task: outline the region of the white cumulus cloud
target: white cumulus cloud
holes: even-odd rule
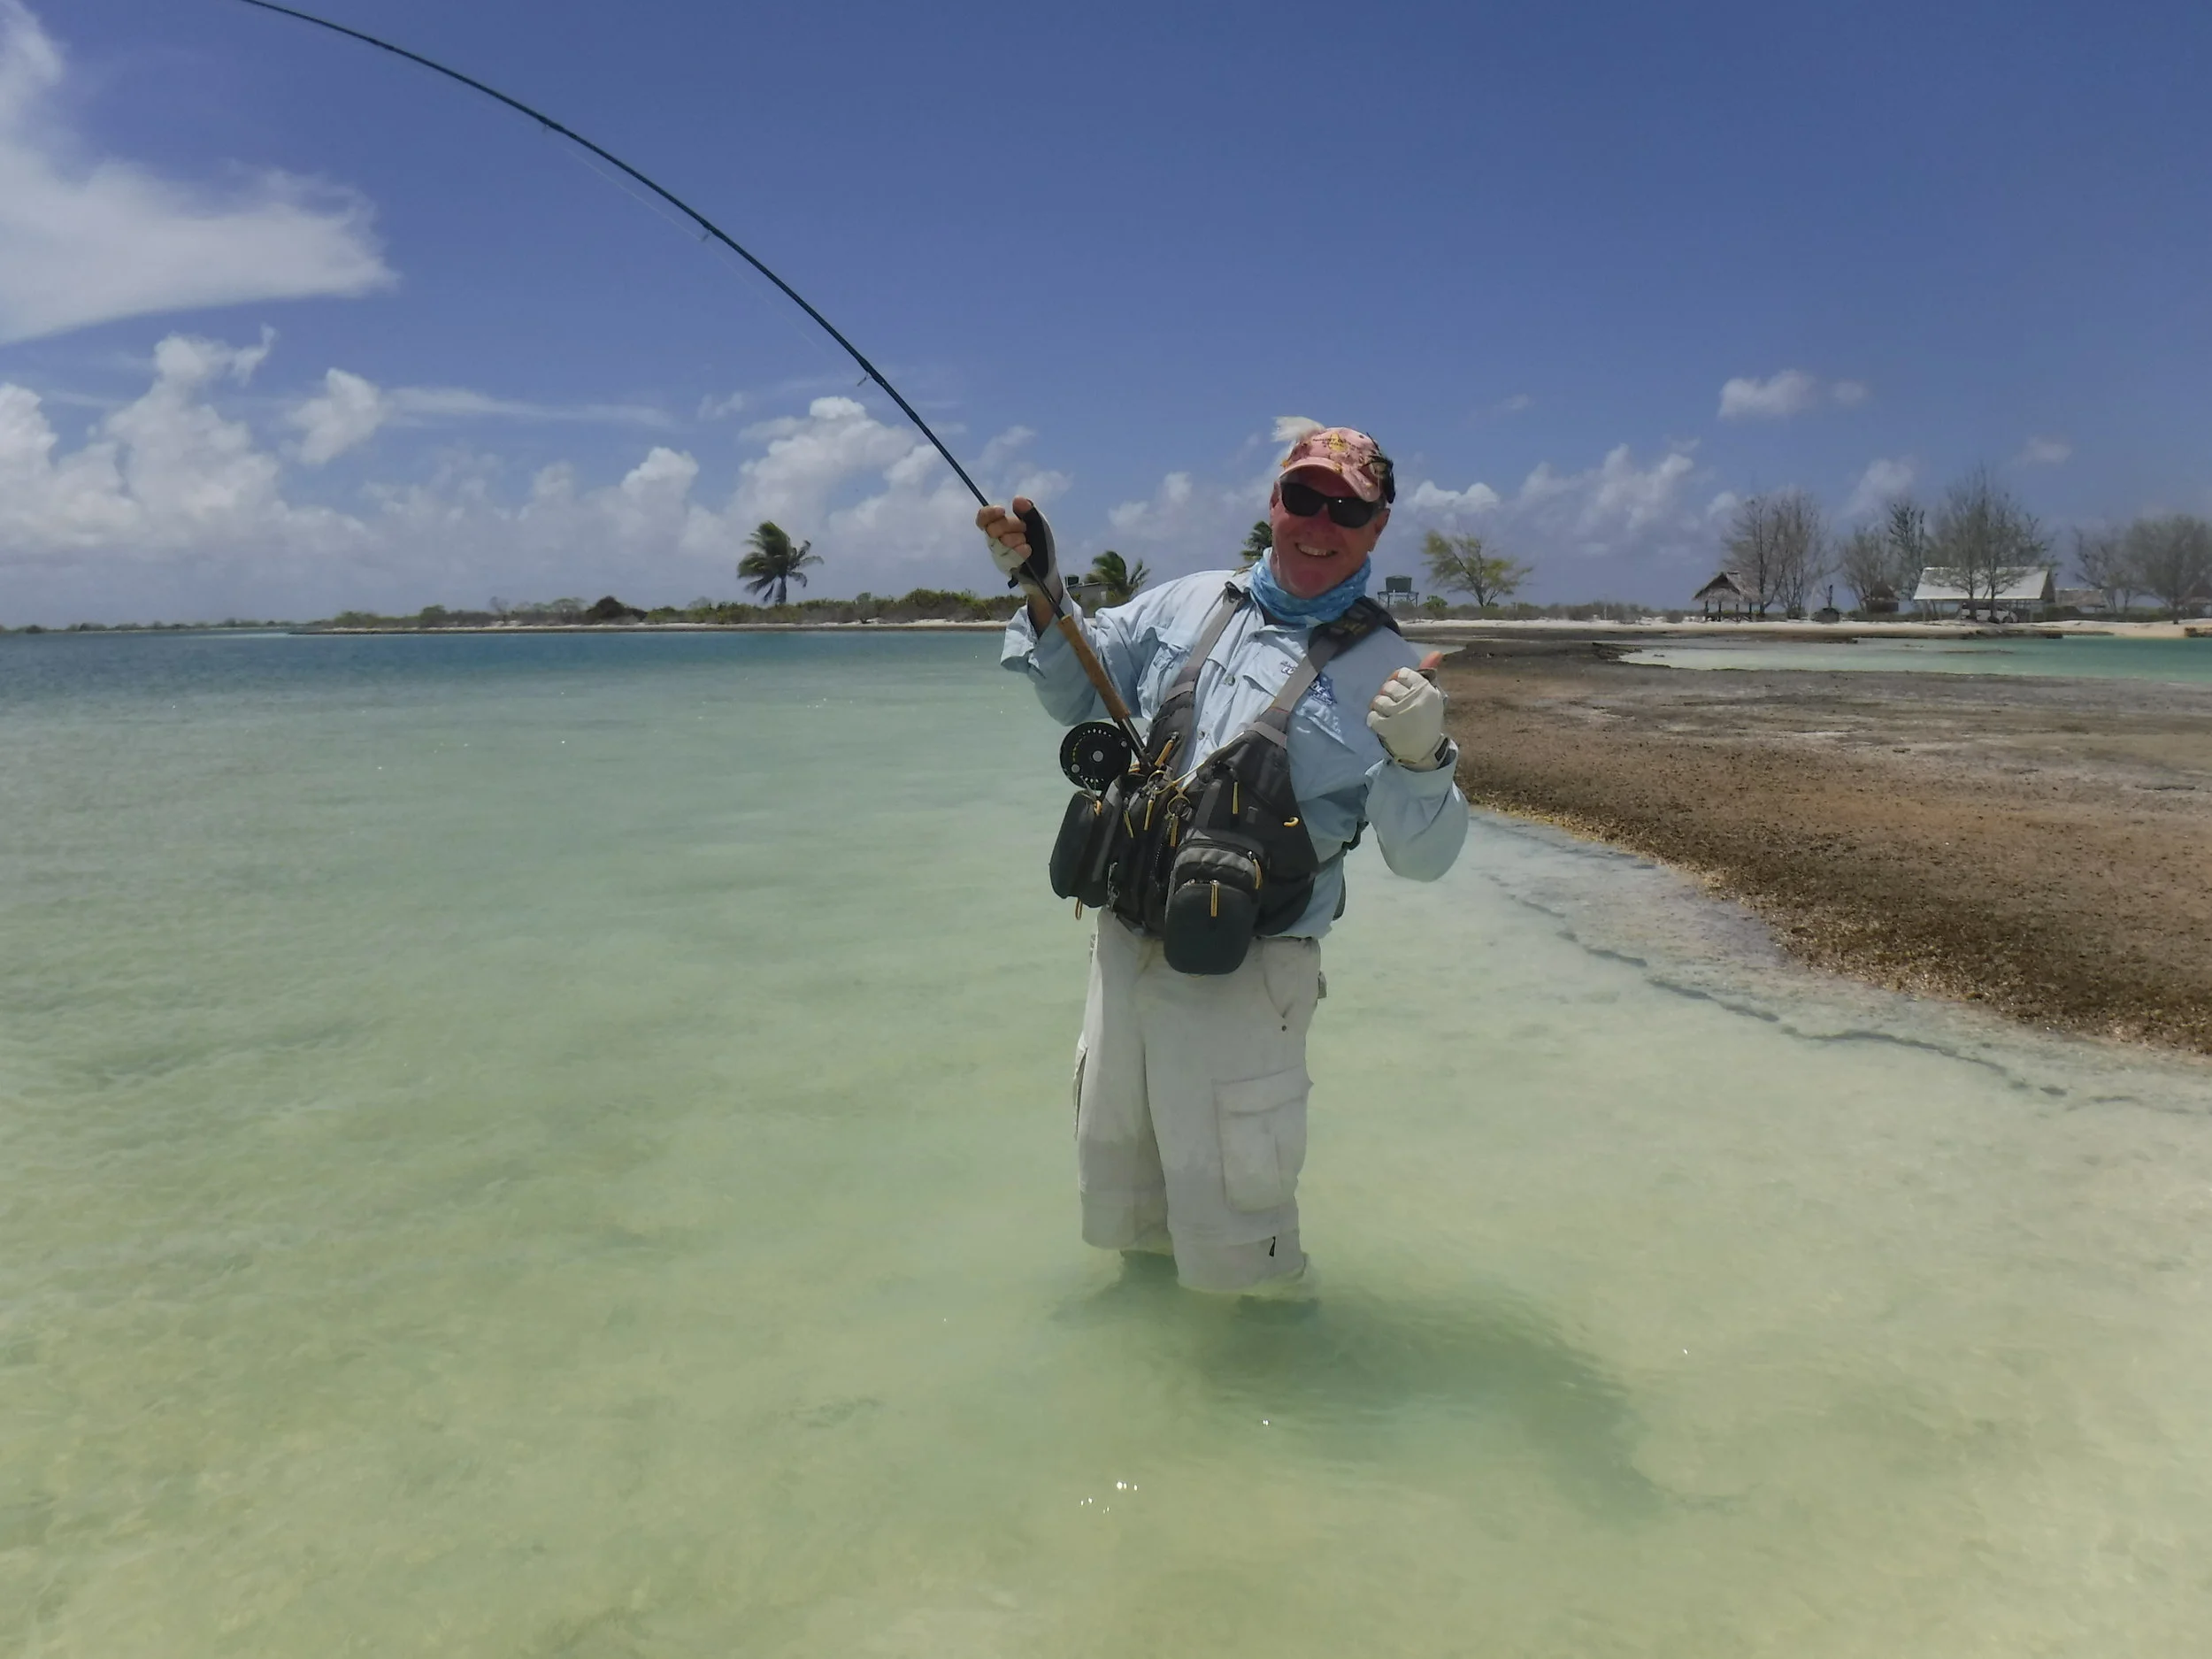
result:
[[[1095,540],[1077,534],[1063,536],[1063,549],[1074,542],[1143,555],[1157,580],[1191,572],[1235,568],[1253,524],[1267,515],[1270,493],[1278,472],[1272,450],[1254,468],[1253,450],[1266,448],[1271,441],[1256,434],[1217,472],[1187,468],[1169,472],[1148,497],[1122,502],[1107,511],[1105,525]]]
[[[1136,549],[1146,552],[1156,572],[1164,575],[1234,567],[1253,523],[1267,515],[1269,495],[1277,470],[1271,460],[1262,472],[1203,478],[1189,469],[1166,472],[1150,497],[1122,502],[1108,510],[1106,540],[1124,550]]]
[[[814,398],[805,416],[779,418],[747,427],[744,437],[765,443],[765,453],[743,464],[727,515],[747,526],[771,518],[798,534],[803,526],[825,557],[864,565],[879,580],[902,580],[916,575],[913,566],[939,562],[964,582],[973,576],[975,503],[934,449],[908,426],[880,422],[855,399],[836,396]],[[1032,434],[1017,426],[987,442],[979,462],[979,481],[999,501],[1018,493],[1047,504],[1064,491],[1068,475],[1024,460],[1021,453]]]
[[[280,493],[280,460],[259,446],[245,423],[225,417],[208,399],[223,379],[243,384],[267,355],[270,340],[250,348],[174,334],[156,348],[153,382],[142,396],[106,416],[81,449],[58,455],[58,441],[36,395],[18,385],[0,387],[0,561],[35,565],[101,549],[135,561],[176,553],[273,545],[291,537],[319,537],[337,522],[336,514],[288,505]]]
[[[301,431],[299,457],[308,465],[319,466],[369,439],[389,417],[391,407],[379,388],[365,378],[334,367],[326,372],[323,395],[304,402],[288,413],[288,421]]]
[[[1630,445],[1621,444],[1609,450],[1598,465],[1574,473],[1560,473],[1545,462],[1529,472],[1511,503],[1511,516],[1551,538],[1588,551],[1606,551],[1661,525],[1678,512],[1683,490],[1695,469],[1692,455],[1687,449],[1675,449],[1647,466],[1637,465]]]
[[[814,398],[805,417],[787,417],[755,424],[743,435],[767,443],[765,455],[743,464],[740,499],[765,519],[817,522],[827,515],[831,495],[856,475],[885,473],[918,451],[935,459],[924,440],[876,420],[858,401],[842,396]]]
[[[270,170],[222,193],[166,179],[129,161],[88,157],[50,107],[65,73],[63,53],[21,0],[0,0],[0,343],[37,337],[133,315],[261,300],[365,294],[394,281],[371,236],[367,205],[356,196]]]
[[[1634,463],[1628,445],[1622,444],[1608,453],[1591,482],[1589,503],[1583,519],[1586,526],[1600,529],[1617,522],[1626,534],[1635,535],[1676,509],[1683,486],[1694,469],[1692,456],[1685,450],[1674,449],[1649,466],[1640,469]]]
[[[1641,558],[1686,556],[1709,540],[1709,515],[1686,500],[1697,472],[1694,446],[1678,445],[1647,463],[1639,463],[1631,446],[1624,443],[1609,450],[1594,466],[1563,472],[1548,462],[1536,465],[1509,494],[1480,480],[1454,490],[1425,479],[1402,499],[1401,509],[1424,525],[1474,523],[1501,550],[1542,564],[1548,557]],[[1734,497],[1724,494],[1716,501],[1732,505]]]
[[[996,472],[1018,456],[1019,452],[1038,435],[1029,427],[1018,425],[989,440],[978,458],[978,470],[987,474]]]
[[[1717,413],[1723,419],[1786,419],[1830,401],[1843,407],[1855,407],[1866,402],[1872,393],[1866,382],[1846,379],[1825,384],[1806,370],[1785,369],[1764,380],[1750,377],[1734,377],[1724,383]]]
[[[975,504],[927,442],[849,396],[827,396],[746,428],[733,465],[665,442],[641,447],[597,480],[565,463],[512,477],[499,455],[465,444],[393,451],[388,434],[429,414],[408,413],[409,396],[435,388],[383,388],[352,371],[325,372],[256,431],[269,400],[240,388],[265,373],[271,340],[235,344],[177,334],[159,342],[143,394],[105,415],[73,446],[35,391],[0,381],[0,585],[11,621],[328,614],[354,606],[390,611],[611,591],[642,604],[736,593],[734,567],[749,530],[771,518],[826,557],[815,592],[995,586],[972,524]],[[1640,456],[1624,443],[1583,468],[1536,465],[1512,488],[1425,479],[1407,490],[1379,557],[1386,573],[1414,566],[1422,529],[1460,514],[1510,556],[1537,562],[1540,588],[1566,596],[1671,588],[1715,545],[1695,453],[1681,446]],[[1271,458],[1245,446],[1213,468],[1176,467],[1145,497],[1060,528],[1071,566],[1106,544],[1144,556],[1161,577],[1233,565],[1276,476]],[[978,476],[996,501],[1019,492],[1052,503],[1071,480],[1034,457],[1035,435],[1012,427],[978,448]],[[391,467],[368,483],[341,484],[331,458],[367,452]]]
[[[2066,438],[2055,436],[2032,436],[2016,458],[2016,465],[2024,466],[2060,465],[2069,459],[2072,453],[2072,445]]]
[[[1847,520],[1862,518],[1880,511],[1889,501],[1904,495],[1911,488],[1916,475],[1916,465],[1908,457],[1878,457],[1868,465],[1847,499],[1843,516]]]
[[[1404,504],[1410,511],[1448,518],[1483,514],[1498,506],[1502,498],[1489,485],[1479,481],[1459,490],[1447,489],[1426,479],[1404,499]]]
[[[1786,418],[1814,406],[1819,401],[1820,383],[1815,376],[1799,369],[1786,369],[1763,380],[1753,377],[1734,377],[1726,381],[1722,388],[1718,413],[1723,419]]]
[[[271,349],[174,334],[157,345],[146,392],[108,414],[72,449],[33,389],[0,381],[0,594],[7,595],[8,621],[327,614],[353,606],[409,611],[426,603],[480,606],[494,591],[511,597],[615,592],[644,603],[735,592],[734,564],[750,527],[772,517],[830,561],[817,584],[833,593],[988,582],[972,523],[973,503],[931,448],[902,427],[887,426],[850,398],[818,398],[806,412],[754,427],[760,452],[718,487],[705,480],[699,457],[669,444],[654,445],[613,482],[589,486],[567,465],[547,465],[518,491],[498,457],[459,446],[442,449],[429,477],[366,484],[342,507],[300,500],[296,492],[321,465],[409,419],[410,388],[386,390],[346,370],[324,373],[312,394],[276,417],[265,441],[229,403]],[[985,446],[994,492],[1054,499],[1068,478],[1022,456],[1031,435],[1016,428]]]

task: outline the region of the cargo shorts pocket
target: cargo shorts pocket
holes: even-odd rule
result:
[[[1319,941],[1303,938],[1281,938],[1260,941],[1259,952],[1262,977],[1271,1006],[1286,1030],[1304,1029],[1314,1015],[1315,1005],[1325,991],[1319,967]]]
[[[1291,1202],[1306,1150],[1306,1110],[1310,1084],[1303,1064],[1264,1077],[1216,1085],[1216,1100],[1223,1160],[1224,1187],[1228,1203],[1237,1210],[1254,1213]]]

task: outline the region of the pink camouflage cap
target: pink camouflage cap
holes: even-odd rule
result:
[[[1343,481],[1359,499],[1371,503],[1383,498],[1393,466],[1371,436],[1352,428],[1331,427],[1311,432],[1296,442],[1280,464],[1281,470],[1314,469],[1325,470]]]

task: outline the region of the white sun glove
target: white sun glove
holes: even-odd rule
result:
[[[1010,549],[995,535],[987,535],[987,543],[995,565],[1012,586],[1025,569],[1044,591],[1049,602],[1058,605],[1064,592],[1052,530],[1041,511],[1033,508],[1021,518],[1029,546],[1022,549]]]
[[[1003,577],[1011,584],[1029,555],[1028,549],[1010,549],[995,536],[987,536],[987,543],[993,561]]]
[[[1440,764],[1446,698],[1439,688],[1418,672],[1401,666],[1386,680],[1367,711],[1366,721],[1395,762],[1411,770],[1428,771]]]

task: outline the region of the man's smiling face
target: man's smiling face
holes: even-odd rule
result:
[[[1389,509],[1381,507],[1366,525],[1356,529],[1337,525],[1325,511],[1307,518],[1293,515],[1283,506],[1279,481],[1270,500],[1270,523],[1273,538],[1272,567],[1277,580],[1291,594],[1303,599],[1316,596],[1352,576],[1371,556],[1389,518]],[[1346,496],[1353,493],[1343,478],[1324,467],[1297,467],[1284,474],[1327,495]]]

